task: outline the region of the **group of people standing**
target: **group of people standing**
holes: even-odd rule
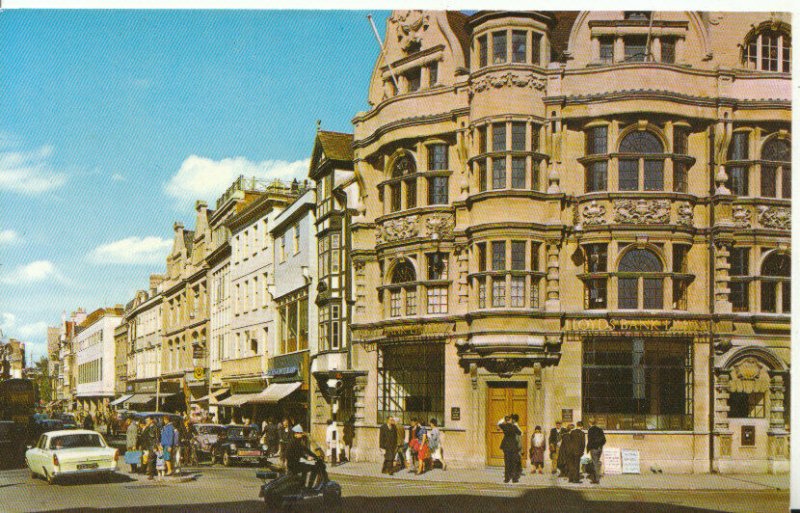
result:
[[[581,460],[586,452],[590,457],[589,463],[585,465],[587,475],[592,483],[599,484],[599,470],[603,447],[606,442],[604,433],[593,418],[587,434],[583,429],[583,424],[580,420],[577,425],[570,423],[564,427],[560,421],[550,431],[546,441],[540,426],[536,426],[530,440],[529,456],[531,460],[532,474],[543,474],[545,447],[549,450],[552,474],[567,477],[570,483],[581,483]],[[522,430],[519,425],[519,416],[511,413],[500,420],[498,426],[504,434],[500,447],[504,454],[504,482],[518,482],[522,473]]]
[[[444,471],[447,466],[443,456],[442,435],[436,419],[432,417],[427,426],[416,418],[412,418],[407,429],[403,426],[401,419],[388,416],[379,431],[379,446],[384,454],[382,473],[391,475],[400,470],[407,468],[418,475],[439,464]]]
[[[148,480],[152,480],[156,474],[169,476],[174,474],[180,467],[182,453],[186,451],[187,438],[184,433],[188,432],[189,426],[185,425],[175,426],[169,417],[162,417],[162,425],[153,417],[148,417],[144,420],[138,422],[133,418],[126,430],[126,450],[135,454],[141,451],[141,459],[136,458],[130,460],[131,472],[136,473],[142,470],[146,473]]]

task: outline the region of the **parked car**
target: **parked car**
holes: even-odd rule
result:
[[[212,453],[212,463],[222,461],[223,465],[229,466],[236,462],[246,461],[266,464],[268,454],[266,445],[260,444],[258,430],[253,429],[249,426],[237,425],[224,426],[220,434],[217,442]]]
[[[25,460],[33,478],[42,475],[51,485],[56,479],[68,476],[86,474],[108,474],[116,471],[119,451],[108,446],[100,433],[89,430],[63,430],[49,432],[41,435],[36,445],[28,450],[25,454]]]
[[[78,422],[76,418],[73,414],[69,413],[62,413],[59,418],[64,424],[64,429],[73,429],[78,427]]]
[[[202,424],[193,424],[191,436],[191,453],[190,458],[194,463],[198,463],[204,460],[213,460],[214,449],[219,439],[220,435],[224,433],[225,429],[225,425],[204,423]]]
[[[38,423],[39,422],[44,420],[48,420],[50,418],[48,414],[44,413],[37,413],[33,414],[33,421]]]

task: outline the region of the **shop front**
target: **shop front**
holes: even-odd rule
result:
[[[309,410],[309,356],[308,351],[301,351],[270,358],[267,374],[271,388],[280,385],[270,397],[268,401],[261,402],[261,412],[264,418],[272,417],[276,419],[288,418],[300,423],[307,429],[310,423]]]
[[[128,389],[126,393],[129,397],[116,406],[120,409],[126,409],[135,411],[148,412],[156,411],[161,412],[175,412],[179,411],[183,403],[183,395],[181,390],[180,383],[173,381],[161,381],[157,379],[153,379],[144,381],[129,383],[127,387]]]

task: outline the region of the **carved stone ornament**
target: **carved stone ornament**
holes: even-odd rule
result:
[[[758,206],[759,215],[758,219],[760,225],[764,227],[787,230],[791,230],[791,211],[789,207],[769,206]]]
[[[583,225],[599,225],[608,223],[605,217],[606,211],[606,207],[602,205],[598,205],[596,201],[592,201],[589,205],[584,206],[582,210]]]
[[[544,90],[546,86],[546,81],[538,77],[532,73],[520,74],[512,72],[508,72],[503,74],[495,74],[489,73],[470,82],[469,90],[471,95],[480,92],[495,88],[509,87],[514,86],[522,88],[529,88],[539,90]]]
[[[688,202],[682,202],[677,204],[677,224],[685,226],[692,226],[694,213],[692,205]]]
[[[419,232],[418,216],[416,215],[406,217],[388,220],[381,224],[376,232],[376,241],[379,243],[405,239],[417,236]]]
[[[756,358],[749,357],[741,360],[734,365],[731,372],[731,379],[729,388],[730,392],[753,393],[764,393],[769,390],[770,380],[768,372],[764,367]]]
[[[750,209],[745,206],[741,205],[734,205],[732,208],[732,214],[733,222],[736,227],[743,228],[750,228],[752,225],[752,213]]]
[[[491,358],[483,361],[483,367],[488,371],[496,374],[501,377],[509,377],[520,372],[524,368],[530,366],[532,362],[526,359],[510,358]]]
[[[667,224],[670,220],[670,204],[669,200],[624,199],[615,201],[615,216],[614,220],[616,223],[635,224]]]
[[[443,239],[451,236],[454,228],[454,218],[452,214],[435,214],[425,219],[425,224],[427,236],[434,239]]]
[[[426,31],[430,24],[430,17],[421,10],[407,10],[403,11],[398,11],[388,20],[393,24],[399,46],[403,51],[407,53],[418,50],[421,44],[422,33]]]

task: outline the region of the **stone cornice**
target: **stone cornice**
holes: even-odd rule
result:
[[[447,112],[426,116],[424,115],[405,118],[385,124],[374,130],[372,134],[360,140],[355,140],[353,144],[353,148],[363,148],[373,143],[385,134],[397,129],[406,127],[428,125],[443,122],[450,121],[459,116],[468,115],[469,111],[469,107],[463,107]],[[354,159],[355,163],[364,159]]]
[[[628,100],[662,100],[689,105],[716,108],[722,106],[731,106],[735,108],[762,109],[791,109],[791,101],[778,99],[748,99],[740,100],[723,97],[703,97],[683,94],[665,90],[643,89],[623,90],[606,92],[589,95],[575,95],[547,96],[542,99],[546,105],[560,105],[565,106],[604,103],[610,103]]]

